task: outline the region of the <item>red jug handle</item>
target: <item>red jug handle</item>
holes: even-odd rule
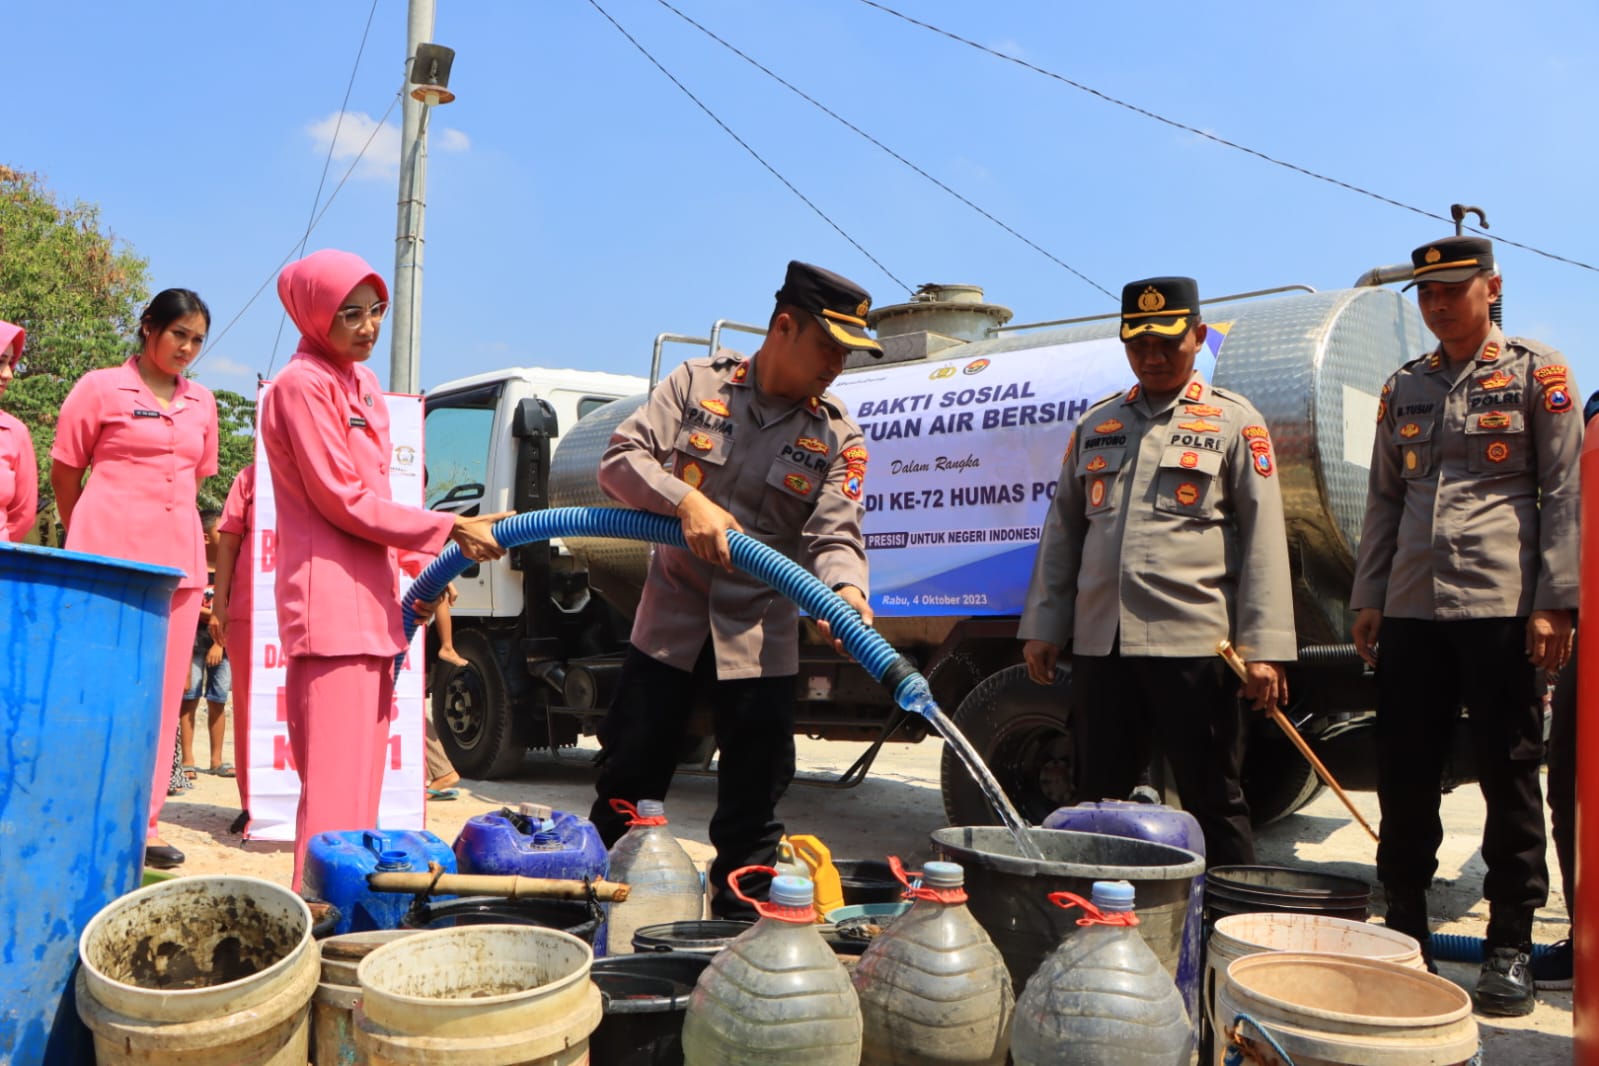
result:
[[[890,855],[888,861],[891,871],[895,877],[906,888],[902,898],[914,900],[927,900],[950,904],[966,903],[969,898],[963,886],[951,888],[939,888],[926,885],[924,871],[907,872],[898,856]],[[913,887],[910,882],[912,878],[920,880],[921,884]]]
[[[649,825],[665,825],[669,822],[665,816],[643,816],[639,814],[634,804],[624,799],[614,798],[609,801],[613,810],[628,817],[628,826]]]
[[[1090,901],[1074,893],[1061,891],[1048,894],[1048,898],[1051,903],[1068,910],[1079,906],[1084,912],[1084,916],[1077,919],[1076,924],[1080,926],[1100,925],[1133,927],[1138,925],[1139,921],[1134,911],[1123,911],[1107,912],[1103,911]]]
[[[814,905],[794,907],[759,901],[745,894],[738,886],[738,880],[744,875],[754,872],[778,876],[778,871],[773,867],[761,865],[750,865],[732,871],[728,876],[729,887],[736,897],[752,905],[761,916],[796,924],[813,924],[818,920]]]

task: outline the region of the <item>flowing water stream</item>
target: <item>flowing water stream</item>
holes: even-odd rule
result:
[[[1020,854],[1026,858],[1045,862],[1045,857],[1032,840],[1027,823],[1008,798],[994,775],[967,739],[936,703],[929,702],[925,705],[915,708],[943,737],[946,743],[960,758],[983,791],[987,799],[1015,841]]]

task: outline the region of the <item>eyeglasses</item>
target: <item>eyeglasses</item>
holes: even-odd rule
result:
[[[390,304],[386,301],[380,301],[367,308],[356,306],[342,307],[335,312],[335,318],[349,329],[358,329],[369,318],[380,323],[386,314]]]

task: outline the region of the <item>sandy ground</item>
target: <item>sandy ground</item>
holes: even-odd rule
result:
[[[866,745],[799,739],[800,777],[780,809],[789,831],[817,835],[837,858],[874,858],[896,853],[912,867],[933,856],[928,834],[945,825],[939,789],[940,742],[886,745],[869,778],[854,789],[838,790],[819,783],[846,770]],[[235,781],[201,774],[193,791],[167,801],[161,826],[166,840],[188,854],[181,874],[229,873],[256,876],[288,885],[292,864],[290,844],[245,841],[227,831],[240,809]],[[462,781],[459,800],[428,803],[428,830],[451,842],[468,817],[529,800],[584,814],[592,802],[594,741],[556,758],[530,754],[514,777],[493,781]],[[1258,841],[1261,863],[1296,866],[1374,881],[1374,845],[1330,792],[1325,792],[1299,813],[1261,831]],[[1439,932],[1483,936],[1488,907],[1480,895],[1484,865],[1479,850],[1484,804],[1475,786],[1466,786],[1444,797],[1445,840],[1429,906]],[[1571,993],[1544,992],[1534,1013],[1522,1019],[1479,1019],[1486,1063],[1562,1066],[1573,1061]],[[705,830],[715,802],[715,777],[680,772],[668,800],[668,815],[680,840],[698,862],[711,857]],[[1557,871],[1556,888],[1534,934],[1539,943],[1553,942],[1570,934]],[[1443,963],[1443,975],[1470,990],[1476,976],[1475,966]],[[1353,798],[1368,822],[1378,824],[1376,794],[1356,792]],[[201,738],[196,755],[203,766],[208,756]],[[1548,861],[1552,872],[1557,870],[1552,846]]]

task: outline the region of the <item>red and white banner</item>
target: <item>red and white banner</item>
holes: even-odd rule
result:
[[[258,433],[256,444],[257,475],[250,549],[254,563],[254,593],[248,757],[249,764],[247,808],[251,816],[246,839],[293,841],[300,783],[289,752],[285,700],[286,663],[280,649],[276,608],[276,551],[275,504],[268,460]],[[378,828],[415,829],[425,826],[425,799],[423,629],[418,629],[395,689],[386,769],[381,796]],[[394,501],[421,507],[424,501],[422,446],[424,408],[420,396],[387,394],[393,454],[390,465],[390,485]],[[400,578],[402,591],[413,580],[402,572]],[[270,387],[269,383],[258,392],[258,403]]]

